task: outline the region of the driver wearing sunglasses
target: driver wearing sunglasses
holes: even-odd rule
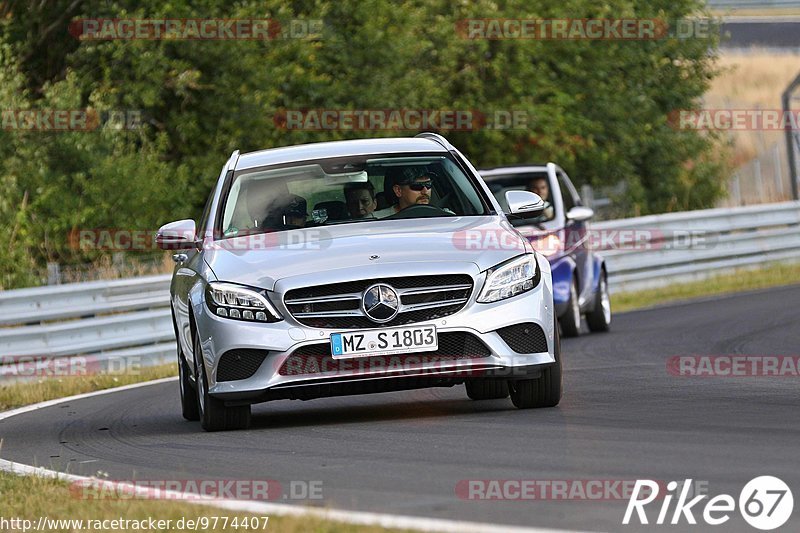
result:
[[[420,176],[404,183],[395,184],[393,189],[398,198],[398,211],[417,204],[429,204],[432,187],[432,179],[428,176]]]
[[[380,218],[391,215],[414,205],[430,205],[431,194],[435,173],[423,167],[408,167],[400,169],[391,168],[386,174],[385,194],[392,206],[374,213],[375,217]]]

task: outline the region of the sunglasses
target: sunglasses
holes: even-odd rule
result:
[[[411,190],[416,191],[422,191],[424,188],[430,190],[432,189],[432,180],[424,181],[414,182],[407,184]]]

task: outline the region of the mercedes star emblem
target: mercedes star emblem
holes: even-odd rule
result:
[[[373,321],[379,323],[384,323],[392,320],[399,313],[399,300],[396,292],[391,286],[379,283],[371,286],[364,292],[362,299],[362,311]]]

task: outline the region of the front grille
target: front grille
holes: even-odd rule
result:
[[[465,306],[473,289],[473,281],[469,275],[461,274],[446,275],[416,276],[382,279],[373,279],[315,286],[296,289],[287,292],[284,302],[288,310],[297,321],[309,327],[346,329],[356,328],[360,329],[397,326],[439,318],[454,314]],[[376,323],[364,314],[360,307],[364,290],[377,283],[384,283],[393,287],[396,291],[400,300],[399,312],[395,318],[385,323]]]
[[[398,368],[406,357],[414,357],[414,363],[441,362],[490,357],[492,351],[475,335],[464,332],[447,332],[438,334],[438,349],[434,351],[396,355],[383,355],[345,359],[332,359],[329,342],[309,345],[298,348],[286,359],[279,370],[279,375],[298,375],[319,374],[325,372],[348,371],[363,371]]]
[[[527,354],[534,353],[547,352],[548,348],[546,336],[543,330],[538,324],[530,323],[523,323],[509,326],[496,330],[503,340],[514,352]]]
[[[224,353],[220,359],[217,368],[217,381],[232,381],[246,379],[254,375],[265,359],[269,352],[265,350],[249,349],[235,349]]]

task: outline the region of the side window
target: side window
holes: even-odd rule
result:
[[[579,201],[573,187],[564,173],[558,170],[557,174],[558,182],[564,206],[564,213],[568,212],[573,207],[579,204]]]

